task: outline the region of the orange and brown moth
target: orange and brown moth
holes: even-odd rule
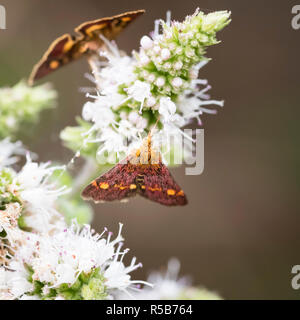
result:
[[[163,205],[170,206],[183,205],[187,204],[187,200],[183,191],[173,178],[168,169],[162,162],[161,156],[159,152],[152,148],[151,135],[149,134],[147,139],[144,140],[141,147],[133,152],[124,160],[119,163],[109,171],[90,183],[82,192],[83,199],[88,200],[92,200],[97,203],[106,201],[123,200],[138,194],[148,199],[159,203]]]
[[[64,34],[53,42],[41,59],[34,67],[28,81],[31,86],[36,80],[37,80],[43,77],[65,65],[84,56],[91,56],[105,44],[99,35],[102,35],[109,40],[115,39],[121,31],[129,25],[132,21],[145,12],[144,10],[138,10],[125,13],[111,17],[103,18],[83,23],[76,28],[75,27],[76,37],[69,34]]]

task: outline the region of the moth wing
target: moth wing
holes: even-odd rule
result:
[[[69,63],[80,58],[87,53],[97,51],[103,44],[103,40],[99,38],[99,34],[103,34],[107,39],[112,40],[129,24],[140,15],[144,13],[144,9],[135,11],[129,12],[108,18],[103,18],[81,24],[81,25],[74,29],[78,33],[77,37],[73,38],[68,34],[61,36],[52,43],[42,58],[34,67],[29,78],[28,83],[31,85],[37,80],[43,77]]]
[[[187,199],[183,191],[177,183],[176,183],[167,167],[161,162],[159,164],[153,165],[149,168],[146,167],[144,173],[143,172],[144,178],[142,185],[139,188],[139,194],[144,197],[148,199],[159,203],[168,206],[187,205]],[[153,166],[157,166],[156,168]]]
[[[43,77],[56,70],[62,66],[74,60],[74,49],[78,46],[80,39],[73,39],[70,34],[66,34],[53,41],[44,55],[40,60],[34,67],[32,71],[28,81],[31,86],[36,80],[37,80]],[[76,58],[79,58],[84,53],[78,52]]]
[[[82,192],[82,198],[85,200],[92,200],[97,203],[98,202],[111,201],[118,200],[122,200],[132,196],[136,195],[137,187],[135,180],[138,173],[137,171],[132,169],[128,164],[123,164],[119,163],[109,171],[90,183]]]
[[[75,28],[76,32],[81,34],[88,38],[92,39],[95,38],[99,39],[99,34],[101,34],[110,40],[115,39],[119,33],[129,25],[133,21],[139,16],[145,12],[144,10],[139,10],[135,11],[128,12],[118,15],[111,17],[103,18],[91,21],[86,22]]]

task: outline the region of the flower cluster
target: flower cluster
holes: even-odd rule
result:
[[[178,278],[178,276],[180,269],[180,262],[176,259],[170,259],[167,269],[165,273],[159,272],[152,272],[146,280],[153,284],[153,288],[148,288],[146,287],[139,292],[135,297],[136,299],[143,300],[218,300],[222,299],[218,294],[210,291],[204,288],[191,286],[190,280],[186,277]]]
[[[65,143],[74,150],[93,151],[88,154],[95,153],[95,149],[91,144],[96,143],[99,147],[97,156],[101,157],[104,153],[118,159],[122,155],[128,153],[128,148],[139,142],[141,137],[150,131],[156,125],[160,132],[155,138],[162,141],[167,135],[178,136],[183,134],[181,128],[197,118],[200,124],[200,115],[205,112],[210,113],[216,112],[203,106],[213,104],[223,106],[223,101],[209,100],[207,92],[210,88],[205,80],[198,79],[198,71],[208,60],[204,55],[206,47],[217,43],[216,33],[229,23],[230,12],[222,11],[205,15],[197,10],[194,15],[187,17],[183,23],[171,22],[169,18],[167,22],[157,21],[156,26],[151,38],[147,36],[142,37],[140,51],[129,56],[118,50],[115,44],[102,37],[109,51],[100,52],[99,60],[92,63],[94,81],[97,87],[98,95],[87,95],[95,100],[85,103],[82,113],[83,120],[78,127],[65,129],[61,136]]]
[[[121,235],[122,225],[120,224],[119,233],[113,241],[111,232],[104,238],[106,230],[101,234],[97,234],[88,224],[81,228],[75,219],[68,228],[62,214],[56,209],[57,199],[68,191],[63,187],[57,188],[51,180],[53,173],[62,168],[48,164],[40,164],[33,162],[27,152],[27,162],[20,171],[16,171],[10,166],[1,166],[0,171],[0,299],[89,299],[96,300],[113,298],[121,292],[126,292],[130,296],[130,289],[137,290],[136,285],[144,281],[132,281],[129,273],[141,266],[134,258],[129,266],[123,265],[123,258],[129,249],[121,250],[123,239]],[[2,157],[2,164],[12,164],[16,162],[15,154],[23,150],[20,143],[11,143],[5,139],[0,145],[4,146]]]
[[[151,96],[147,99],[146,104],[150,107],[159,104],[159,100],[161,96],[167,96],[175,100],[178,95],[189,89],[192,82],[198,77],[199,63],[206,60],[204,56],[206,47],[219,43],[216,39],[216,32],[220,30],[229,23],[229,12],[225,11],[216,12],[205,15],[204,13],[197,10],[193,16],[188,16],[183,23],[175,22],[171,24],[169,20],[167,23],[161,22],[163,31],[160,35],[157,24],[152,39],[145,35],[141,40],[141,49],[139,54],[137,54],[138,65],[137,70],[139,80],[151,84]]]
[[[136,285],[145,282],[131,280],[129,273],[142,266],[136,263],[135,257],[127,268],[122,261],[128,249],[121,251],[123,239],[121,235],[122,225],[116,238],[111,241],[112,233],[108,233],[107,239],[102,236],[107,230],[100,234],[96,233],[87,225],[80,229],[75,221],[69,228],[56,232],[55,236],[30,234],[24,240],[23,246],[19,246],[9,264],[9,272],[1,268],[2,280],[0,275],[0,288],[3,287],[2,294],[11,299],[53,299],[76,300],[95,300],[112,299],[118,294],[125,293],[131,298],[130,289],[137,290]]]
[[[40,112],[45,109],[50,108],[54,106],[57,95],[56,91],[52,90],[49,84],[33,87],[27,86],[25,82],[22,81],[13,87],[8,87],[0,88],[0,139],[9,136],[16,136],[20,129],[20,126],[29,123],[36,121]]]
[[[7,238],[13,241],[17,222],[22,225],[23,229],[28,229],[43,232],[52,230],[51,226],[54,225],[57,227],[59,221],[63,219],[55,208],[55,202],[59,196],[67,192],[64,187],[57,189],[54,184],[49,183],[49,179],[55,170],[62,169],[59,167],[51,167],[49,163],[41,164],[32,161],[28,152],[27,155],[27,162],[19,172],[15,171],[12,167],[8,166],[0,167],[0,230],[4,228]],[[16,146],[16,154],[20,149],[20,143],[11,143],[5,139],[0,145],[6,146],[6,151],[5,148],[1,150],[2,157],[2,161],[7,164],[13,164],[16,160],[13,149]]]

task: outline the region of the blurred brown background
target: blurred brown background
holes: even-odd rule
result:
[[[32,68],[52,40],[84,21],[144,7],[148,11],[120,36],[118,44],[128,52],[138,48],[140,37],[152,30],[154,18],[165,18],[165,12],[170,8],[174,19],[181,20],[199,7],[205,11],[228,9],[232,11],[232,24],[219,34],[220,45],[209,48],[208,56],[214,58],[201,72],[201,77],[206,78],[213,87],[212,96],[217,99],[225,99],[225,107],[215,116],[203,116],[205,132],[205,170],[201,176],[185,176],[183,167],[172,171],[190,199],[186,208],[168,208],[137,198],[126,204],[103,204],[96,207],[94,226],[100,231],[105,225],[116,232],[118,221],[123,222],[126,244],[131,250],[130,255],[136,255],[145,267],[134,274],[135,278],[144,278],[149,271],[166,264],[169,257],[177,256],[182,261],[182,274],[190,274],[196,283],[218,291],[226,299],[275,299],[300,298],[300,292],[291,288],[291,267],[295,264],[300,264],[300,241],[299,194],[300,158],[298,125],[300,113],[299,107],[300,83],[299,72],[300,30],[296,31],[291,28],[291,8],[297,1],[183,0],[148,1],[140,0],[123,1],[77,0],[68,1],[0,0],[7,10],[7,31],[0,30],[0,85],[12,85],[29,74]],[[49,76],[47,80],[52,81],[60,96],[58,109],[43,113],[40,124],[36,128],[34,139],[25,141],[32,150],[38,152],[42,161],[50,159],[67,162],[72,154],[61,146],[58,134],[67,125],[75,125],[74,116],[80,114],[85,98],[77,89],[88,84],[83,75],[88,69],[86,63],[82,61]]]

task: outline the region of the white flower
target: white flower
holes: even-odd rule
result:
[[[134,81],[135,77],[133,70],[133,61],[130,57],[126,55],[122,57],[119,55],[113,55],[109,54],[107,55],[109,62],[106,67],[102,68],[100,72],[99,71],[99,76],[101,80],[98,84],[101,93],[105,93],[104,94],[112,92],[113,88],[117,88],[119,84],[129,84]]]
[[[141,103],[141,107],[140,112],[142,108],[145,100],[145,99],[149,98],[151,94],[151,89],[150,84],[146,83],[148,82],[143,82],[139,80],[136,80],[127,90],[129,97],[131,97],[135,100]]]
[[[17,183],[21,186],[21,190],[26,191],[34,189],[39,188],[46,190],[53,188],[53,185],[49,184],[49,179],[51,175],[52,175],[54,171],[63,169],[63,166],[53,166],[51,167],[49,162],[47,163],[40,163],[32,162],[31,158],[27,153],[27,161],[20,172],[17,175],[15,179],[15,183]],[[53,193],[48,193],[53,197]],[[57,191],[58,195],[61,191]]]
[[[19,184],[22,185],[22,189],[29,189],[38,187],[44,183],[49,177],[57,168],[49,168],[49,163],[37,164],[39,163],[32,162],[32,161],[29,155],[27,155],[27,162],[19,173],[16,179]]]
[[[27,155],[27,161],[23,168],[14,178],[13,185],[17,192],[26,209],[27,213],[25,217],[25,220],[30,227],[37,231],[44,232],[49,231],[53,228],[60,228],[64,226],[63,216],[55,210],[55,202],[58,197],[68,192],[65,187],[56,188],[54,184],[49,182],[49,179],[55,170],[62,169],[62,167],[50,167],[50,163],[43,163],[39,164],[32,161],[29,155]]]
[[[175,300],[179,299],[181,300],[185,299],[202,300],[217,300],[221,299],[220,296],[212,292],[207,291],[206,289],[193,287],[191,285],[189,278],[185,277],[179,278],[180,264],[179,260],[175,259],[171,259],[168,263],[167,269],[165,273],[157,272],[152,272],[146,280],[153,284],[153,287],[146,287],[134,294],[134,299],[143,300]],[[121,295],[118,299],[128,299],[128,297]]]
[[[18,155],[23,155],[25,154],[25,150],[21,142],[18,141],[14,143],[11,142],[9,138],[0,141],[0,169],[7,166],[10,166],[18,161]]]
[[[0,299],[7,300],[12,300],[20,297],[29,291],[31,291],[33,288],[32,284],[27,280],[28,274],[24,267],[20,264],[19,270],[15,270],[13,271],[7,270],[0,266]]]
[[[87,102],[84,106],[82,114],[83,115],[83,119],[87,121],[93,121],[97,127],[98,128],[103,128],[107,127],[112,123],[114,123],[115,117],[114,113],[113,112],[108,106],[108,104],[112,101],[107,101],[107,97],[105,95],[104,97],[100,96],[95,102]]]
[[[20,217],[22,209],[19,203],[18,202],[14,202],[6,205],[4,210],[0,210],[0,231],[1,233],[4,229],[6,233],[6,238],[11,242],[18,239],[19,237],[19,233],[21,232],[18,228],[18,218]]]
[[[99,147],[98,154],[102,155],[101,154],[106,151],[109,153],[114,152],[118,153],[126,151],[127,149],[125,142],[125,137],[117,131],[111,128],[106,128],[106,129],[102,131],[98,141],[104,143]]]
[[[106,270],[104,274],[105,278],[108,279],[106,283],[106,284],[109,288],[114,289],[116,288],[121,290],[127,287],[130,283],[130,276],[126,273],[126,269],[123,263],[121,262],[112,262]]]
[[[163,121],[168,122],[172,121],[173,117],[175,114],[176,110],[176,106],[174,102],[168,97],[163,97],[160,99],[160,103],[158,111],[162,115],[163,119]]]

